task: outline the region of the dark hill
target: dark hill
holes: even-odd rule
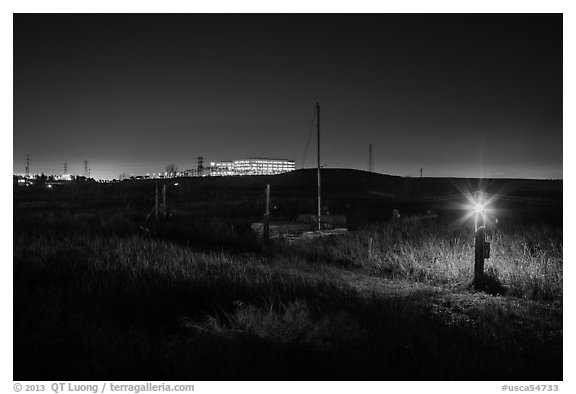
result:
[[[562,203],[563,180],[497,179],[457,178],[414,178],[394,176],[351,169],[339,169],[327,168],[321,170],[322,192],[323,198],[332,199],[357,199],[401,201],[458,195],[465,191],[472,192],[476,190],[482,190],[487,193],[523,198],[544,200]],[[288,197],[315,198],[317,188],[317,176],[316,169],[301,169],[292,172],[273,176],[245,176],[223,177],[183,178],[177,179],[180,185],[192,187],[199,192],[212,192],[249,195],[262,193],[266,185],[270,183],[273,194]],[[141,181],[137,183],[149,185],[157,181]]]
[[[161,180],[129,180],[113,184],[81,183],[61,185],[48,190],[43,187],[33,188],[14,187],[15,208],[37,204],[64,208],[93,206],[98,207],[122,205],[149,211],[153,205],[156,186],[167,185],[167,198],[170,206],[188,212],[191,208],[197,211],[206,206],[205,213],[228,211],[227,215],[241,215],[246,219],[259,217],[263,210],[265,186],[270,183],[274,213],[277,218],[289,219],[300,213],[314,213],[316,209],[317,178],[316,169],[303,169],[273,176],[243,176],[180,178]],[[321,171],[323,207],[333,214],[344,214],[350,217],[356,217],[359,222],[388,219],[393,209],[397,209],[404,213],[417,213],[431,210],[448,213],[467,203],[464,195],[470,195],[477,190],[501,196],[496,205],[504,214],[524,218],[530,217],[561,222],[563,185],[562,180],[445,178],[414,178],[393,176],[351,169],[326,168]]]

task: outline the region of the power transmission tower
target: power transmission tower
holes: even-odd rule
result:
[[[197,175],[202,177],[204,169],[203,162],[203,157],[201,156],[200,155],[197,159]]]
[[[30,155],[28,154],[26,154],[26,158],[25,177],[25,183],[27,186],[29,182],[30,172]]]
[[[369,153],[368,170],[369,172],[373,172],[373,158],[372,149],[372,145],[370,142],[369,147]]]
[[[64,162],[64,166],[63,164],[64,170],[64,175],[67,175],[68,173],[68,169],[67,162]]]
[[[423,168],[421,168],[420,171],[420,176],[422,179],[423,175]]]
[[[84,162],[84,175],[85,177],[89,177],[88,161],[86,159]]]

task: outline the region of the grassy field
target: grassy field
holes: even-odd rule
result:
[[[561,225],[511,222],[491,232],[492,255],[485,266],[492,285],[486,292],[474,292],[470,286],[473,262],[472,226],[456,224],[449,220],[406,223],[377,220],[358,225],[355,231],[336,238],[325,238],[290,244],[278,242],[264,246],[248,229],[246,223],[260,207],[252,200],[253,209],[238,209],[251,200],[217,198],[212,205],[184,197],[171,218],[141,227],[150,202],[127,201],[121,194],[115,204],[96,199],[51,199],[40,194],[31,199],[15,194],[14,237],[14,380],[383,380],[562,380],[562,281],[563,245]]]

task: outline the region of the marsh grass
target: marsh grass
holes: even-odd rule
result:
[[[562,379],[562,308],[546,306],[549,301],[562,304],[562,233],[546,227],[519,227],[493,233],[492,254],[486,269],[495,279],[510,288],[506,298],[484,294],[443,290],[470,279],[472,266],[471,234],[461,229],[440,224],[400,226],[385,223],[369,226],[347,235],[291,245],[276,244],[266,247],[224,217],[159,222],[152,233],[140,232],[141,215],[112,208],[104,212],[19,212],[14,219],[14,379],[19,380],[93,380],[102,379],[133,380],[300,379],[391,380],[416,379],[495,379]],[[403,294],[365,293],[346,282],[337,272],[359,273],[400,282],[439,285]]]
[[[308,260],[352,268],[363,268],[375,275],[392,279],[399,279],[437,285],[455,285],[472,281],[474,256],[473,233],[469,228],[442,223],[399,224],[389,222],[365,227],[358,231],[335,238],[324,238],[283,247],[282,254],[289,248],[295,254]],[[492,231],[488,239],[491,243],[491,257],[487,259],[485,268],[487,277],[509,291],[511,295],[533,300],[561,302],[562,296],[563,260],[562,231],[545,225],[537,226],[520,226]]]

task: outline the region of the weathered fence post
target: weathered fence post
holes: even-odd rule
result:
[[[485,226],[481,226],[476,229],[475,236],[475,252],[474,275],[474,285],[478,290],[482,285],[484,273],[484,255],[485,233]]]
[[[266,197],[266,205],[265,212],[263,220],[263,241],[266,243],[270,242],[269,241],[269,233],[270,211],[270,184],[267,184],[265,193]]]
[[[166,184],[164,184],[162,190],[162,207],[161,212],[162,210],[162,216],[165,217],[167,213],[166,194]]]
[[[158,190],[158,186],[156,184],[155,191],[155,201],[154,212],[156,220],[158,218],[159,208]]]
[[[474,274],[473,284],[476,289],[481,289],[484,284],[484,267],[485,259],[489,258],[490,248],[490,244],[486,242],[486,215],[484,203],[480,192],[475,192],[474,198],[475,204],[475,251]],[[478,216],[480,216],[480,222],[478,217]]]

